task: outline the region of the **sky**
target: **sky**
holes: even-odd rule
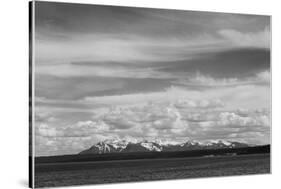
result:
[[[154,9],[110,6],[40,2],[35,2],[35,156],[46,156],[78,153],[98,142],[109,139],[144,140],[159,140],[177,142],[192,140],[203,142],[215,140],[224,140],[244,142],[252,145],[269,144],[271,123],[270,54],[271,39],[270,28],[270,17],[266,16],[159,9]]]

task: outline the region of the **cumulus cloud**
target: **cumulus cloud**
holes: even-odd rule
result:
[[[178,108],[220,108],[224,106],[224,103],[219,99],[197,100],[184,99],[180,99],[176,101],[174,105]]]
[[[269,70],[265,70],[267,71],[263,71],[256,74],[257,78],[261,80],[262,81],[268,82],[269,83],[271,79],[271,75]]]
[[[35,115],[35,121],[38,122],[52,122],[56,121],[56,118],[49,113],[45,112],[36,112]]]
[[[267,115],[257,115],[245,116],[241,116],[233,112],[224,112],[219,114],[219,121],[215,123],[218,125],[222,125],[225,126],[225,125],[236,126],[269,126],[269,116]]]
[[[35,138],[36,145],[35,148],[35,153],[40,155],[41,156],[47,155],[48,156],[52,155],[65,154],[73,154],[73,152],[78,152],[91,146],[92,142],[96,142],[95,138],[77,137],[66,137],[68,138],[60,137],[55,137],[49,138],[38,135]],[[95,137],[98,138],[98,135]],[[102,139],[104,138],[99,138]]]
[[[188,83],[187,84],[201,85],[210,86],[223,86],[239,84],[239,82],[238,78],[224,78],[216,79],[209,76],[206,76],[198,72],[197,72],[195,76],[190,78],[184,82]]]
[[[40,125],[36,127],[36,134],[40,136],[47,137],[60,137],[64,136],[64,133],[63,132],[59,130],[54,127],[50,127],[49,125],[45,124],[41,123],[43,124],[40,124]]]
[[[43,137],[86,137],[91,136],[91,135],[105,132],[109,130],[109,126],[102,121],[100,120],[91,121],[89,120],[87,121],[80,121],[74,124],[70,125],[60,126],[62,127],[57,127],[43,123],[36,126],[36,134]]]
[[[76,148],[76,151],[80,150],[82,146],[88,146],[95,141],[116,138],[150,139],[154,138],[173,141],[175,142],[192,139],[201,141],[215,139],[229,139],[241,141],[243,140],[249,143],[254,141],[261,143],[268,141],[269,133],[259,141],[259,136],[269,132],[270,118],[269,111],[265,109],[249,110],[251,109],[239,109],[231,111],[226,111],[222,109],[215,109],[216,106],[221,106],[219,99],[212,101],[197,101],[188,105],[178,107],[176,103],[166,103],[162,104],[148,103],[144,105],[126,106],[115,106],[102,111],[98,114],[93,115],[92,120],[80,121],[74,124],[58,127],[45,124],[40,124],[37,128],[37,136],[41,138],[41,144],[45,142],[47,146],[51,146],[55,143],[62,148],[63,145],[69,145],[62,142],[63,138],[71,142],[77,142],[77,144],[72,144],[78,146],[79,141],[78,138],[83,139],[83,144]],[[41,137],[46,138],[50,138],[50,140],[45,140]],[[251,133],[259,133],[254,136]],[[250,136],[249,141],[246,136]]]

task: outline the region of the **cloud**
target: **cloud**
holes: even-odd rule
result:
[[[265,27],[263,31],[257,32],[250,32],[244,33],[239,31],[233,30],[220,30],[218,33],[223,37],[228,40],[234,45],[238,47],[251,47],[266,48],[270,48],[271,42],[271,36],[269,27]]]
[[[82,77],[80,76],[87,77],[85,76],[92,77],[101,77],[116,78],[114,77],[121,78],[166,78],[167,74],[162,73],[148,67],[146,68],[135,68],[123,66],[121,67],[112,67],[100,65],[88,66],[84,66],[76,65],[65,63],[65,64],[43,65],[37,67],[36,70],[36,74],[49,75],[59,77]]]
[[[258,72],[256,76],[258,77],[257,78],[261,80],[262,81],[266,81],[264,82],[270,83],[271,79],[271,75],[269,70],[264,71],[259,73]]]
[[[51,125],[41,124],[37,127],[37,132],[36,136],[51,139],[47,140],[41,139],[41,143],[45,142],[47,146],[52,146],[54,142],[61,148],[69,146],[64,141],[77,142],[77,147],[71,147],[78,152],[83,146],[92,145],[94,141],[116,138],[121,138],[150,139],[156,138],[160,140],[168,140],[176,142],[192,139],[201,141],[215,139],[221,139],[251,142],[256,142],[256,144],[265,143],[269,142],[270,118],[269,111],[265,109],[239,109],[231,111],[227,111],[222,109],[216,109],[216,106],[221,106],[220,102],[210,100],[203,103],[195,101],[191,106],[182,106],[178,108],[175,104],[166,104],[150,103],[142,105],[124,106],[116,106],[101,110],[103,111],[96,110],[99,114],[94,113],[91,120],[83,121],[79,121],[74,124],[67,125],[63,125],[59,127],[55,127]],[[83,139],[83,144],[78,145],[78,139]],[[246,137],[251,135],[250,140]],[[253,136],[253,132],[258,134]]]
[[[90,136],[94,134],[97,134],[105,132],[109,130],[109,126],[106,124],[101,120],[90,120],[86,121],[80,121],[75,124],[67,125],[66,127],[62,128],[62,132],[65,134],[64,137],[86,137]]]
[[[201,74],[203,73],[198,72],[195,74],[186,78],[177,80],[172,83],[177,84],[189,86],[206,87],[223,87],[244,85],[259,84],[269,84],[271,79],[270,76],[270,71],[268,70],[263,70],[265,71],[258,72],[253,76],[249,76],[244,78],[240,78],[236,77],[237,78],[232,77],[224,78],[216,78],[206,75]]]
[[[41,123],[43,124],[40,124],[40,125],[36,127],[36,131],[35,131],[37,135],[45,137],[60,137],[64,136],[64,133],[63,132],[59,130],[54,127],[49,127],[49,125],[45,124]]]
[[[63,104],[60,101],[43,98],[38,98],[40,105],[36,110],[37,114],[36,129],[36,135],[39,139],[36,142],[42,150],[38,150],[38,153],[43,154],[48,152],[58,154],[78,152],[89,147],[98,141],[113,138],[124,138],[129,137],[137,139],[148,138],[157,138],[176,142],[191,139],[203,141],[213,139],[229,139],[247,142],[255,144],[263,144],[268,143],[270,136],[270,95],[268,81],[270,73],[266,70],[258,73],[246,82],[240,79],[234,80],[220,80],[205,76],[203,79],[188,80],[190,81],[205,84],[213,85],[212,87],[208,87],[203,90],[191,89],[187,86],[172,86],[164,91],[95,97],[87,97],[81,100],[63,100]],[[55,116],[61,118],[51,122],[48,118],[55,114]],[[68,124],[59,120],[68,119]],[[43,106],[50,103],[55,106]],[[68,102],[72,105],[62,106]],[[265,85],[260,85],[261,82],[268,83]],[[45,152],[43,148],[49,148]],[[74,146],[67,147],[73,143]],[[195,77],[201,77],[200,74]],[[255,136],[254,133],[260,133]],[[265,133],[265,135],[259,135]]]
[[[90,147],[92,145],[92,141],[93,142],[104,139],[101,137],[100,139],[98,135],[97,134],[95,138],[77,137],[55,137],[49,138],[37,135],[35,138],[36,143],[35,150],[35,154],[39,156],[48,156],[55,155],[70,154],[77,153],[85,149]]]
[[[253,131],[237,133],[229,135],[230,139],[236,139],[237,141],[246,142],[250,144],[268,144],[270,140],[270,132],[268,129],[267,131],[259,132]]]
[[[214,124],[221,126],[228,126],[226,125],[235,126],[269,126],[270,124],[268,115],[261,115],[255,116],[257,115],[249,116],[241,116],[233,112],[223,112],[219,114],[219,120]]]
[[[209,76],[205,76],[198,72],[197,72],[195,76],[195,77],[190,78],[186,83],[189,84],[197,85],[214,86],[223,86],[239,84],[238,78],[224,78],[216,79]]]
[[[38,122],[53,122],[57,120],[57,118],[56,118],[49,113],[45,112],[41,112],[37,111],[35,114],[35,121]]]
[[[184,99],[180,99],[173,105],[178,108],[214,108],[220,108],[224,107],[224,103],[219,99],[200,100],[194,100]]]
[[[185,105],[191,107],[196,103],[195,106],[199,105],[204,106],[204,100],[221,100],[216,102],[212,101],[212,106],[216,104],[220,106],[224,104],[225,107],[230,108],[258,108],[269,107],[270,101],[270,94],[268,85],[256,85],[249,83],[251,84],[228,86],[230,87],[212,88],[207,88],[203,90],[190,89],[188,86],[179,87],[173,86],[168,88],[164,91],[145,93],[140,93],[120,95],[107,96],[95,97],[86,97],[80,102],[87,103],[107,105],[126,105],[143,104],[148,102],[161,103],[166,103],[180,101],[185,102],[180,105],[180,103],[176,106],[181,106]],[[189,100],[193,100],[190,103]]]
[[[36,126],[36,134],[39,136],[52,138],[53,137],[64,137],[62,138],[69,137],[86,137],[90,136],[94,134],[97,134],[105,132],[109,130],[109,126],[102,121],[100,120],[90,120],[86,121],[80,121],[74,124],[70,125],[65,125],[58,127],[53,126],[49,124],[43,123]]]
[[[72,36],[72,39],[62,41],[54,40],[40,41],[42,40],[36,40],[36,58],[38,65],[45,64],[57,64],[75,62],[91,61],[98,62],[123,62],[133,64],[137,64],[145,62],[168,61],[183,60],[190,59],[193,52],[204,52],[217,49],[222,49],[226,44],[223,40],[207,34],[190,37],[186,36],[163,38],[155,38],[133,35],[126,35],[118,34],[120,35],[95,33],[90,35]]]

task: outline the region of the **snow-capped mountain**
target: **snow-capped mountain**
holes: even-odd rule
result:
[[[119,140],[116,139],[112,140],[106,140],[98,143],[94,145],[88,149],[81,152],[78,154],[96,154],[113,153],[117,153],[140,152],[157,152],[180,151],[194,150],[207,149],[212,149],[231,148],[248,147],[248,145],[244,143],[236,142],[233,141],[215,140],[204,142],[205,143],[194,141],[188,141],[180,143],[165,141],[157,140],[153,141],[145,140],[141,141]]]
[[[128,145],[129,144],[133,144],[133,142],[132,141],[122,140],[104,140],[106,141],[99,142],[91,147],[87,150],[85,150],[85,152],[87,152],[94,154],[112,153],[116,152],[120,152],[125,149]],[[84,151],[82,152],[80,153],[83,153]]]

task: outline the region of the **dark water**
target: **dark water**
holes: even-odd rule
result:
[[[203,177],[223,176],[270,173],[270,154],[260,154],[258,155],[245,155],[235,156],[213,157],[180,158],[137,160],[125,160],[115,161],[93,162],[67,163],[38,164],[36,165],[35,178],[35,186],[38,187],[64,186],[75,185],[96,184],[120,182],[129,182],[154,180],[177,179]]]

